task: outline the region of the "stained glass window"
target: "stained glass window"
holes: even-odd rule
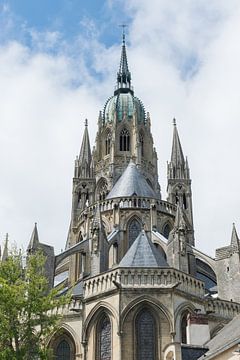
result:
[[[111,360],[111,345],[111,324],[108,316],[104,314],[104,316],[100,321],[98,329],[99,345],[99,354],[98,359],[101,360]]]
[[[155,321],[153,316],[149,310],[147,309],[143,309],[139,314],[136,319],[137,347],[136,346],[137,352],[137,360],[156,360],[156,343],[155,345],[156,337],[155,333],[156,335]]]
[[[58,345],[56,351],[56,360],[71,360],[71,354],[70,347],[69,343],[66,340],[62,340]]]
[[[129,247],[131,246],[134,241],[138,236],[141,230],[141,226],[139,222],[135,219],[133,219],[129,225],[128,233],[129,239]]]

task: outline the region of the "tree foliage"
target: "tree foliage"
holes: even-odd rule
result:
[[[0,262],[0,360],[21,360],[50,359],[51,357],[47,349],[47,342],[51,334],[55,331],[61,316],[55,310],[69,302],[69,295],[58,296],[59,290],[55,289],[49,290],[48,281],[44,274],[44,270],[45,258],[41,252],[38,252],[30,255],[27,259],[27,264],[23,268],[23,257],[20,253],[11,255],[4,261]]]

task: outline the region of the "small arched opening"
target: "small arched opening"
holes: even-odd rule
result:
[[[120,133],[120,145],[119,143],[120,147],[120,151],[130,151],[130,134],[128,130],[124,128]]]

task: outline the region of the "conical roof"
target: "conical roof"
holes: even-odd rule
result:
[[[132,245],[124,256],[119,264],[120,267],[169,267],[165,259],[162,255],[148,238],[144,230],[142,230]]]
[[[128,197],[132,196],[156,198],[156,194],[153,189],[149,185],[144,177],[137,168],[135,163],[130,162],[125,170],[121,176],[115,184],[110,192],[107,197],[107,199],[115,198],[120,197]]]

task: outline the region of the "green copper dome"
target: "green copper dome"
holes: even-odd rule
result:
[[[113,122],[116,116],[116,120],[120,122],[125,119],[129,121],[133,119],[134,114],[136,114],[138,123],[145,123],[145,110],[141,100],[134,96],[131,91],[124,93],[120,92],[107,100],[104,110],[103,116],[105,122]]]

